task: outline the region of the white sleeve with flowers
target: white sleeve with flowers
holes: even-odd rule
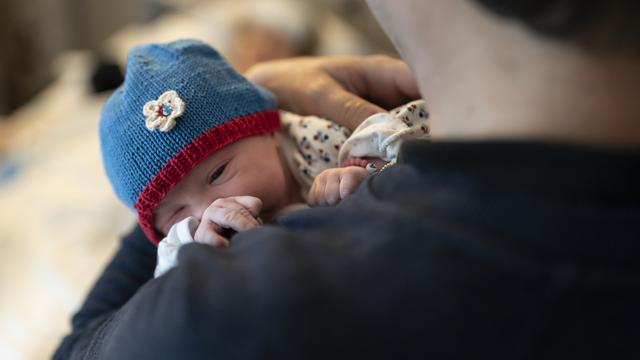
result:
[[[400,146],[403,141],[410,139],[425,139],[429,137],[429,114],[424,100],[416,100],[393,110],[388,113],[380,113],[370,116],[359,125],[341,147],[338,159],[339,164],[350,158],[372,157],[381,159],[392,163],[396,162]]]
[[[338,156],[340,149],[350,134],[348,129],[325,119],[315,116],[303,116],[284,111],[280,111],[284,134],[290,141],[295,143],[294,148],[288,150],[294,153],[285,155],[299,182],[304,186],[310,186],[316,176],[326,169],[338,167]]]

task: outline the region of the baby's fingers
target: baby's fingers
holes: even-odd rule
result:
[[[194,240],[199,243],[207,244],[218,247],[229,247],[229,240],[218,233],[222,231],[222,228],[216,224],[207,220],[203,220],[197,228],[194,236]]]
[[[238,209],[238,204],[247,209],[252,216],[257,218],[262,210],[263,203],[259,198],[252,196],[235,196],[226,198],[219,199],[214,202],[217,206],[230,209]]]
[[[326,185],[326,173],[322,173],[315,178],[311,188],[307,197],[307,201],[309,205],[314,206],[321,205],[324,200],[324,193]]]
[[[330,205],[334,205],[340,201],[340,178],[341,176],[339,172],[335,171],[328,173],[328,174],[324,191],[324,203]]]
[[[244,207],[236,203],[237,204],[226,203],[225,207],[215,206],[210,206],[205,213],[203,220],[207,220],[214,223],[223,228],[228,228],[238,232],[246,231],[254,228],[260,226],[260,222]]]
[[[344,173],[340,181],[339,191],[340,199],[344,199],[350,194],[354,192],[363,180],[365,180],[368,175],[368,171],[363,168],[359,167],[354,167],[352,171]]]

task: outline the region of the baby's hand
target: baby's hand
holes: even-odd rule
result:
[[[308,202],[310,206],[325,205],[333,205],[338,203],[348,195],[354,192],[358,186],[369,174],[365,168],[357,166],[349,166],[345,167],[328,169],[319,174],[314,180],[308,195]]]
[[[226,229],[231,229],[240,232],[252,229],[261,225],[262,223],[258,216],[262,208],[262,201],[258,198],[251,196],[233,196],[235,197],[221,198],[216,200],[205,210],[200,223],[195,233],[194,238],[196,242],[209,244],[214,246],[223,247],[229,247],[229,240],[220,234]]]

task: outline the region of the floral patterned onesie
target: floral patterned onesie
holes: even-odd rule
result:
[[[350,158],[370,157],[382,159],[389,162],[396,162],[400,145],[403,140],[428,138],[429,132],[429,114],[424,100],[417,100],[392,110],[388,113],[378,113],[369,117],[351,134],[349,130],[328,120],[314,116],[302,116],[281,110],[281,118],[285,142],[283,152],[290,168],[296,179],[302,186],[302,191],[305,198],[316,176],[326,169],[338,167]]]

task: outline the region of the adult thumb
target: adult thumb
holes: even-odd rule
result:
[[[356,128],[368,117],[376,113],[385,112],[383,108],[368,101],[342,88],[337,88],[326,99],[326,104],[321,104],[324,114],[323,115],[333,122],[340,124],[352,130]]]

